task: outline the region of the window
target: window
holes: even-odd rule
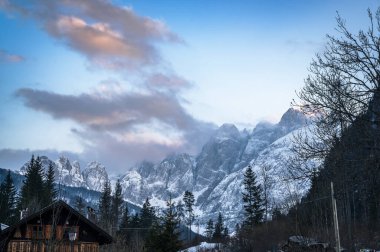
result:
[[[42,239],[44,238],[43,227],[44,226],[38,225],[40,226],[34,225],[36,226],[32,226],[32,239]]]
[[[78,238],[78,227],[76,226],[72,226],[74,227],[64,227],[63,234],[63,239],[68,240],[70,240],[70,235],[68,234],[72,233],[75,233],[75,239],[73,240],[77,240]]]

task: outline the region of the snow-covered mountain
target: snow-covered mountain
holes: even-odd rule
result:
[[[163,206],[170,195],[177,201],[181,199],[183,194],[186,190],[192,191],[196,198],[196,213],[201,223],[206,223],[209,218],[216,219],[218,212],[222,212],[231,228],[236,223],[242,220],[238,218],[242,213],[242,202],[241,198],[243,175],[247,166],[251,165],[260,182],[265,186],[269,212],[274,206],[284,209],[294,203],[307,189],[309,185],[288,180],[288,161],[292,154],[291,150],[293,133],[307,126],[307,118],[300,112],[290,108],[282,117],[278,125],[265,122],[260,123],[251,131],[246,130],[240,131],[232,124],[224,124],[219,128],[203,147],[200,153],[194,157],[187,154],[173,154],[156,164],[145,161],[127,170],[125,174],[116,177],[110,178],[113,185],[116,179],[120,179],[125,199],[140,206],[148,196],[152,205]],[[40,157],[45,168],[52,164],[56,172],[56,176],[62,184],[100,191],[105,181],[109,179],[106,168],[98,162],[90,162],[82,172],[77,161],[70,162],[67,158],[62,157],[54,163],[46,157]],[[27,163],[21,168],[20,173],[24,173]]]

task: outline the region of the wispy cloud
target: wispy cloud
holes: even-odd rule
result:
[[[10,53],[5,50],[0,49],[0,62],[13,63],[17,63],[25,60],[26,59],[22,56]]]
[[[178,129],[186,129],[191,127],[195,120],[186,112],[175,97],[157,92],[146,94],[126,92],[115,94],[108,94],[109,98],[95,93],[84,93],[78,96],[70,95],[63,95],[45,91],[24,88],[17,91],[17,96],[24,98],[25,105],[39,111],[47,113],[57,119],[68,118],[96,130],[111,130],[124,129],[136,125],[148,123],[154,119]]]

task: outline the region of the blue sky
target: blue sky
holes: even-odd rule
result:
[[[315,54],[322,51],[327,34],[334,34],[336,11],[347,21],[347,26],[354,32],[369,25],[366,11],[368,7],[375,11],[380,1],[302,1],[298,0],[280,1],[220,1],[210,0],[118,1],[86,0],[78,2],[73,0],[55,1],[16,1],[0,0],[0,109],[0,167],[16,169],[34,154],[48,155],[54,160],[60,155],[66,155],[84,162],[95,160],[102,162],[113,172],[117,173],[144,159],[157,161],[173,152],[197,152],[212,130],[224,123],[234,123],[240,128],[251,128],[262,119],[277,122],[287,109],[306,78],[308,65]]]

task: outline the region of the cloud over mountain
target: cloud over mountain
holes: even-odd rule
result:
[[[64,95],[46,91],[24,88],[17,91],[16,95],[23,100],[25,105],[35,110],[49,114],[55,119],[70,119],[81,125],[83,129],[75,129],[71,130],[86,144],[85,152],[89,156],[102,156],[106,159],[115,160],[116,156],[131,158],[122,161],[126,163],[136,162],[145,158],[156,160],[172,152],[188,151],[194,153],[198,150],[214,129],[214,125],[197,120],[185,111],[175,96],[157,92],[147,93],[136,93],[124,91],[115,92],[109,91],[106,96],[98,93],[85,93],[78,95]]]

